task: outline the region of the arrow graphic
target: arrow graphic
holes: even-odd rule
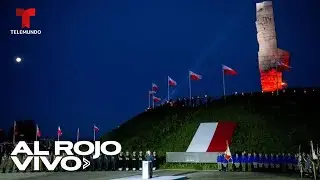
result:
[[[90,166],[90,161],[89,161],[83,157],[83,161],[84,165],[83,163],[83,169],[84,169]]]

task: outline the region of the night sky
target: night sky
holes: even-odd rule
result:
[[[256,17],[255,3],[261,1],[245,0],[97,0],[92,1],[84,0],[51,1],[39,0],[0,0],[1,13],[0,39],[1,121],[0,128],[8,129],[14,120],[33,119],[38,123],[43,135],[56,136],[57,126],[60,125],[66,138],[75,138],[78,126],[82,137],[92,138],[92,127],[94,123],[100,128],[99,136],[148,108],[148,91],[154,81],[161,89],[157,95],[163,99],[167,96],[167,75],[177,81],[178,86],[172,94],[173,98],[188,96],[188,69],[203,75],[203,80],[192,83],[193,95],[203,95],[222,96],[222,86],[221,63],[238,70],[238,76],[226,78],[227,93],[260,91],[260,84],[257,55],[258,47],[255,23]],[[320,46],[319,29],[319,0],[280,0],[274,2],[274,8],[278,47],[288,51],[292,54],[291,62],[292,70],[283,76],[289,87],[320,86],[319,57]],[[36,16],[31,18],[31,29],[41,29],[42,35],[11,35],[9,29],[21,29],[21,17],[15,17],[15,8],[36,8]],[[14,60],[17,55],[23,58],[22,64],[16,64]]]

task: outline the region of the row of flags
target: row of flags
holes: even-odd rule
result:
[[[152,101],[152,106],[154,109],[154,103],[160,102],[161,100],[161,98],[155,96],[155,95],[160,89],[158,85],[154,83],[152,83],[151,91],[150,89],[149,92],[149,108],[151,108],[150,99],[151,97]],[[225,83],[224,76],[227,75],[233,75],[231,76],[237,75],[237,72],[233,69],[225,65],[222,65],[223,86],[223,90],[224,96],[225,98]],[[203,78],[202,75],[199,74],[189,70],[189,98],[191,99],[192,92],[191,89],[191,81],[198,81],[202,79]],[[169,102],[170,98],[170,87],[174,87],[177,86],[177,82],[172,78],[169,75],[167,78],[167,84],[168,92],[167,99]]]
[[[38,125],[37,123],[36,125],[36,142],[42,135],[42,134]],[[100,131],[99,130],[99,129],[94,123],[93,128],[93,138],[95,142],[96,139],[96,132]],[[59,142],[60,138],[63,134],[63,132],[60,126],[58,126],[57,131],[57,136]],[[17,134],[16,121],[14,121],[14,128],[13,143],[15,143],[15,137],[18,133]],[[78,127],[77,132],[77,141],[79,141],[80,134],[80,130]]]
[[[93,138],[95,142],[96,138],[96,132],[100,131],[99,130],[99,128],[95,125],[93,125]],[[61,135],[62,137],[62,133],[63,134],[61,129],[59,125],[58,127],[57,134],[58,140],[58,142]],[[77,141],[79,141],[80,133],[80,128],[78,128],[77,131]],[[38,131],[38,127],[37,130]],[[38,134],[38,132],[36,133]]]

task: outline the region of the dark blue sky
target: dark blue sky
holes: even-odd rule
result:
[[[237,77],[227,77],[226,82],[228,92],[241,92],[260,91],[260,85],[257,55],[258,48],[255,23],[255,1],[223,0],[96,0],[43,1],[39,0],[1,0],[0,52],[1,108],[0,118],[2,127],[8,127],[14,120],[33,119],[37,122],[45,135],[55,135],[57,126],[60,125],[66,137],[74,137],[79,126],[82,136],[92,137],[92,123],[101,128],[100,135],[141,112],[148,106],[148,92],[153,82],[159,85],[162,90],[156,95],[165,98],[167,93],[166,83],[168,74],[179,84],[172,97],[188,96],[188,69],[203,75],[203,80],[192,84],[193,95],[203,95],[207,93],[216,96],[222,95],[221,63],[225,64],[237,70],[239,74]],[[320,43],[319,32],[319,3],[315,0],[282,0],[274,2],[276,28],[279,47],[292,53],[291,72],[285,74],[285,79],[291,87],[320,86],[319,57]],[[31,29],[41,29],[43,33],[39,36],[15,35],[8,34],[10,29],[20,29],[21,18],[15,16],[15,8],[32,8],[36,8],[36,16],[31,18]],[[23,64],[14,64],[14,56],[22,56]]]

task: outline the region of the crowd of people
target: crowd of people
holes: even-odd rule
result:
[[[288,153],[289,154],[281,153],[276,154],[248,153],[244,152],[241,154],[236,154],[228,159],[225,154],[219,153],[217,157],[218,169],[220,171],[227,171],[256,172],[262,172],[285,173],[294,173],[298,174],[302,177],[320,177],[320,163],[318,159],[320,159],[320,152],[317,153],[317,160],[309,154],[303,153],[292,154]]]
[[[166,100],[154,107],[155,108],[158,107],[167,106],[167,105],[175,107],[192,107],[207,106],[211,104],[214,100],[221,99],[221,97],[216,97],[205,95],[203,96],[194,96],[190,98],[181,98]],[[278,91],[272,92],[251,92],[247,93],[241,92],[235,92],[227,96],[226,99],[230,99],[243,97],[254,96],[286,96],[307,95],[312,94],[319,93],[314,90],[316,89],[297,89],[299,90],[291,89],[283,89]],[[145,110],[148,110],[153,109],[153,107],[149,107]],[[225,103],[225,101],[222,102]]]

